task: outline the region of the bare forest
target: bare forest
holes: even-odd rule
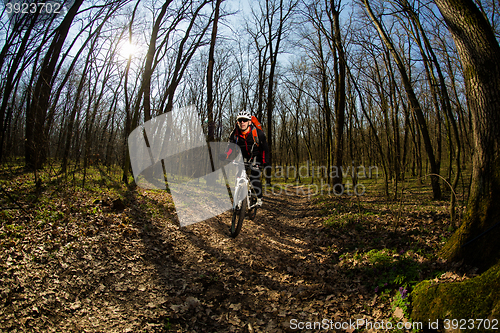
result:
[[[368,332],[385,331],[388,322],[406,324],[401,331],[443,330],[465,318],[469,328],[484,332],[486,322],[499,328],[500,310],[499,276],[500,160],[500,6],[496,0],[352,0],[261,0],[240,2],[231,0],[117,0],[17,2],[6,0],[0,5],[0,283],[0,331],[143,332],[272,332],[305,331]],[[129,136],[156,118],[193,105],[207,142],[227,142],[240,111],[247,110],[260,121],[269,147],[269,166],[263,174],[264,202],[255,220],[245,220],[240,236],[232,240],[227,234],[230,212],[187,227],[180,226],[170,190],[141,189],[134,177]],[[356,327],[341,324],[357,320]]]

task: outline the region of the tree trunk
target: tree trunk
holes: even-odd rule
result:
[[[498,97],[500,93],[500,48],[491,27],[479,10],[471,0],[435,0],[453,36],[461,61],[465,76],[466,92],[473,123],[474,148],[471,192],[465,217],[462,225],[445,246],[442,253],[448,258],[454,260],[464,259],[466,263],[485,269],[495,263],[500,258],[500,228],[494,228],[499,225],[500,217],[500,158],[499,154],[500,144],[500,101]]]
[[[123,152],[124,158],[122,166],[123,171],[122,178],[123,182],[128,185],[128,178],[131,167],[130,160],[129,150],[127,146],[128,138],[131,132],[134,128],[132,122],[133,116],[131,112],[131,108],[130,99],[128,88],[128,79],[132,58],[131,53],[128,58],[127,63],[124,74],[124,82],[125,116],[123,138]],[[133,10],[131,18],[128,26],[129,38],[129,42],[132,43],[132,27],[140,0],[138,0]]]
[[[337,6],[333,0],[330,0],[330,13],[329,17],[331,26],[331,31],[335,34],[333,35],[334,47],[331,51],[336,59],[335,74],[336,72],[335,83],[335,112],[336,116],[335,123],[335,135],[334,166],[338,169],[332,181],[333,188],[336,190],[336,185],[340,185],[343,193],[344,189],[342,183],[342,175],[343,157],[345,113],[346,101],[346,60],[343,47],[343,43],[340,31],[340,23],[339,19],[340,13],[340,0]]]
[[[152,116],[151,113],[151,77],[153,73],[154,68],[153,64],[154,60],[157,50],[156,44],[158,36],[163,19],[172,0],[169,0],[164,3],[158,16],[155,21],[150,39],[144,70],[142,84],[139,95],[136,102],[135,109],[137,113],[140,106],[141,94],[143,94],[144,122],[146,122],[150,120]]]
[[[500,282],[500,244],[498,240],[500,236],[500,191],[500,160],[499,156],[500,138],[500,101],[498,97],[500,93],[500,48],[491,27],[472,0],[435,0],[453,36],[461,61],[465,76],[466,92],[473,123],[474,150],[471,191],[464,220],[461,226],[447,243],[442,251],[442,255],[450,260],[461,260],[486,272],[475,278],[459,283],[446,283],[432,286],[427,282],[423,282],[416,287],[413,293],[413,304],[412,319],[421,320],[452,318],[498,318],[500,302],[499,286]]]
[[[330,91],[330,87],[327,74],[327,64],[325,60],[323,51],[322,44],[321,34],[318,34],[318,45],[319,69],[321,73],[321,89],[322,105],[323,113],[325,121],[324,122],[326,127],[322,133],[325,133],[324,137],[327,139],[324,145],[326,151],[324,155],[326,159],[325,163],[327,170],[325,177],[327,178],[327,181],[330,185],[330,172],[329,172],[331,164],[332,148],[332,122],[331,118],[332,116],[332,112],[329,99]],[[320,137],[323,139],[323,136]]]
[[[262,119],[263,110],[264,90],[266,71],[266,67],[267,63],[266,59],[268,47],[267,44],[264,50],[264,55],[262,55],[262,50],[259,46],[256,39],[256,44],[258,51],[258,107],[256,115],[257,119]]]
[[[66,138],[64,146],[61,169],[62,173],[66,173],[71,145],[71,142],[74,136],[73,130],[75,122],[75,118],[77,113],[81,106],[80,105],[81,93],[84,87],[87,77],[86,73],[90,64],[90,60],[92,53],[94,49],[96,40],[95,39],[91,46],[88,55],[86,59],[81,78],[74,97],[74,103],[70,115],[68,119],[68,123],[66,131]]]
[[[215,125],[214,117],[213,112],[214,103],[213,98],[213,77],[214,59],[215,45],[217,36],[217,32],[219,16],[219,11],[221,0],[216,0],[214,12],[214,18],[212,30],[212,34],[210,44],[209,57],[207,71],[207,105],[208,127],[208,141],[210,142],[214,141]]]

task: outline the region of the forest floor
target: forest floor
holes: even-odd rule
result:
[[[47,180],[37,189],[32,174],[13,168],[1,172],[0,217],[0,332],[310,332],[322,330],[332,332],[382,332],[389,321],[396,328],[398,322],[410,327],[409,316],[411,287],[425,278],[439,281],[464,280],[475,272],[451,265],[438,258],[437,252],[453,231],[448,214],[448,201],[432,201],[416,190],[400,201],[388,201],[381,195],[368,191],[362,196],[311,195],[311,187],[302,185],[279,185],[267,193],[254,221],[246,220],[239,236],[233,240],[228,234],[230,218],[229,213],[186,227],[179,227],[170,195],[164,191],[148,191],[137,188],[127,189],[102,174],[83,189],[68,182]]]

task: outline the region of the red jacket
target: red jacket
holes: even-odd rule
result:
[[[237,128],[232,132],[230,136],[229,141],[238,145],[242,152],[243,158],[249,160],[254,157],[257,157],[257,162],[263,165],[267,165],[270,164],[269,155],[269,149],[267,143],[266,137],[263,131],[257,128],[256,127],[259,144],[255,144],[254,139],[251,131],[255,128],[253,124],[248,128],[250,129],[245,134],[241,132],[239,128]],[[229,150],[228,155],[233,151]]]

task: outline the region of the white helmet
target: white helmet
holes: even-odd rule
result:
[[[251,120],[251,116],[249,112],[245,110],[243,110],[239,112],[237,116],[237,120],[242,119]]]

